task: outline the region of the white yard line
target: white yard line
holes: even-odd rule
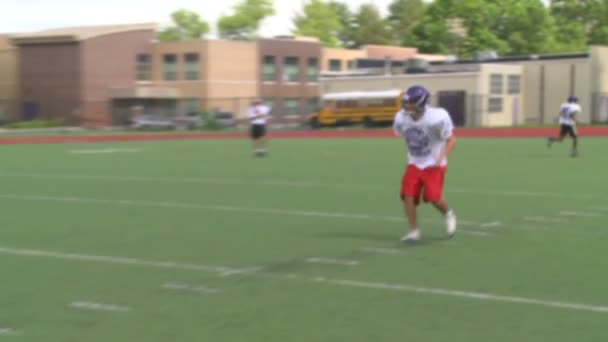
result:
[[[310,257],[305,259],[306,263],[325,264],[331,265],[350,266],[357,266],[359,265],[359,261],[355,260],[335,259],[318,257]]]
[[[480,227],[486,228],[493,227],[497,227],[502,225],[503,224],[499,221],[491,221],[493,222],[482,223],[481,222]]]
[[[204,294],[215,294],[223,291],[220,289],[201,286],[182,283],[176,282],[169,282],[160,286],[164,289],[167,289],[179,291],[195,293]]]
[[[252,267],[248,268],[234,269],[227,270],[223,272],[222,271],[219,276],[226,277],[237,275],[244,275],[256,273],[264,269],[262,268],[264,267]]]
[[[123,153],[136,153],[141,151],[141,149],[137,148],[109,148],[105,149],[92,149],[72,150],[68,150],[68,153],[73,154],[100,154]]]
[[[162,268],[188,270],[209,272],[223,274],[227,272],[233,272],[239,269],[220,266],[213,266],[194,264],[180,263],[168,261],[164,261],[146,260],[137,258],[117,257],[113,256],[95,255],[72,253],[68,253],[49,251],[4,247],[0,246],[0,254],[6,254],[22,256],[50,258],[69,260],[97,262],[118,264],[145,267]]]
[[[73,308],[80,309],[96,311],[124,312],[130,311],[131,309],[129,307],[110,304],[93,302],[83,301],[74,301],[76,302],[71,302],[68,306]]]
[[[603,214],[597,213],[584,212],[572,211],[560,211],[559,215],[564,216],[584,217],[601,217],[602,215]]]
[[[398,216],[387,216],[347,213],[314,211],[286,209],[244,207],[224,205],[188,203],[180,202],[160,202],[137,200],[117,200],[77,197],[50,196],[44,195],[20,195],[0,194],[0,199],[6,199],[28,201],[57,202],[64,202],[82,204],[126,205],[130,206],[149,207],[177,208],[184,209],[199,209],[217,211],[240,212],[248,212],[262,214],[269,214],[308,217],[315,217],[336,219],[359,220],[384,221],[393,222],[404,222],[405,218]],[[460,230],[459,233],[487,237],[493,235],[487,232],[468,230]]]
[[[267,273],[257,273],[253,275],[281,279],[297,280],[309,282],[332,284],[331,285],[379,290],[409,292],[441,296],[446,296],[485,301],[502,302],[517,304],[535,305],[555,308],[594,312],[599,313],[608,313],[608,306],[595,305],[524,297],[509,296],[484,292],[475,292],[459,290],[417,286],[409,284],[399,284],[379,282],[372,282],[355,280],[335,279],[320,277],[301,276],[296,274],[279,275]],[[139,260],[135,263],[131,262],[127,263],[132,265],[143,266],[157,265],[157,262],[138,259],[128,259],[119,257],[76,254],[68,253],[41,251],[26,249],[8,248],[2,247],[0,251],[11,254],[73,260],[113,263],[117,260]],[[76,301],[69,306],[81,309],[115,311],[127,311],[131,308],[116,305],[84,301]],[[169,263],[162,268],[166,267],[195,271],[212,271],[221,275],[217,270],[223,270],[223,267],[215,266],[199,266],[188,264]]]
[[[523,217],[523,220],[532,222],[543,223],[563,223],[568,221],[563,218],[558,217],[550,218],[546,217],[530,216],[525,216],[527,217]]]
[[[0,328],[0,336],[17,336],[22,334],[21,331],[16,330],[12,328]]]
[[[334,279],[328,279],[320,280],[317,278],[311,280],[318,282],[324,282],[335,285],[341,286],[365,288],[380,290],[401,291],[425,294],[455,297],[485,301],[504,302],[518,304],[523,304],[536,305],[555,308],[594,312],[599,313],[608,313],[608,306],[591,305],[539,299],[533,298],[510,296],[489,293],[465,291],[427,287],[422,287],[405,284],[380,283],[350,280]]]
[[[313,181],[297,180],[259,180],[231,178],[192,177],[188,178],[177,177],[133,176],[129,175],[121,176],[90,175],[62,173],[63,174],[7,173],[0,173],[3,177],[27,178],[56,179],[69,180],[99,180],[133,182],[178,183],[199,183],[233,185],[252,185],[290,187],[336,188],[365,190],[392,191],[393,187],[390,185],[378,184],[353,184],[325,183]],[[571,194],[547,192],[538,192],[521,190],[501,189],[477,189],[460,187],[462,188],[445,188],[446,193],[465,193],[513,197],[528,197],[580,199],[600,199],[605,197],[597,196],[589,194],[579,194],[575,195]],[[105,151],[99,153],[113,153],[120,149],[96,150],[99,151]],[[140,149],[132,149],[132,152],[136,152]],[[121,149],[125,152],[129,149]]]
[[[390,255],[401,254],[405,254],[405,251],[400,249],[392,248],[369,247],[362,247],[361,250],[365,252],[377,254],[386,254]]]

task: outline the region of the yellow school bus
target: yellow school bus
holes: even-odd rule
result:
[[[320,110],[310,115],[309,122],[312,128],[318,128],[324,126],[362,124],[367,127],[391,124],[397,111],[401,108],[401,102],[402,90],[383,90],[381,91],[359,91],[332,93],[328,93],[322,96],[322,106]]]

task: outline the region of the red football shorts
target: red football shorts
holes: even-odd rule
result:
[[[447,167],[444,166],[421,169],[412,164],[409,164],[402,178],[401,192],[400,195],[403,201],[406,195],[414,198],[416,204],[420,204],[420,196],[424,190],[423,200],[426,202],[434,202],[440,200],[442,197],[444,177],[446,172]]]

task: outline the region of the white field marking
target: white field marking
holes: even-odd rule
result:
[[[320,183],[311,181],[273,180],[253,180],[233,178],[225,178],[203,177],[192,178],[176,177],[132,176],[116,176],[94,175],[72,174],[57,174],[53,175],[47,174],[20,174],[0,173],[3,176],[9,177],[24,178],[56,179],[63,180],[95,180],[125,182],[144,182],[167,183],[178,183],[193,184],[198,183],[209,184],[232,185],[246,185],[267,186],[290,187],[310,187],[333,188],[346,188],[370,190],[380,190],[385,191],[392,188],[388,186],[376,185],[344,184],[330,183]]]
[[[163,202],[132,200],[116,200],[76,197],[49,196],[43,195],[14,195],[0,194],[0,198],[16,200],[35,201],[69,202],[85,204],[127,205],[149,207],[162,207],[192,209],[201,209],[221,211],[227,211],[248,212],[297,216],[308,216],[347,219],[361,219],[387,221],[395,221],[402,222],[405,218],[394,216],[380,216],[360,214],[333,212],[327,212],[283,209],[265,208],[243,207],[223,205],[209,205],[192,203],[174,202]]]
[[[608,212],[608,207],[589,207],[588,210],[598,211],[603,212]]]
[[[98,255],[81,254],[27,249],[4,247],[0,246],[0,253],[13,255],[37,257],[69,260],[99,262],[136,266],[188,270],[210,272],[222,274],[226,272],[237,271],[236,269],[220,266],[213,266],[194,264],[190,264],[165,261],[144,260],[144,259],[121,257]]]
[[[557,217],[555,218],[542,217],[532,216],[527,216],[522,218],[526,221],[545,223],[562,223],[567,222],[565,219]]]
[[[543,192],[537,192],[518,190],[487,189],[477,189],[455,188],[445,190],[449,193],[467,193],[476,194],[493,195],[502,196],[525,197],[557,198],[570,198],[585,199],[604,198],[602,197],[589,194],[584,194],[574,195],[561,193]]]
[[[12,328],[0,328],[0,336],[14,336],[21,335],[21,332]]]
[[[141,149],[137,148],[109,148],[105,149],[93,149],[73,150],[69,150],[68,153],[75,154],[100,154],[121,153],[136,153],[141,151]]]
[[[48,196],[44,195],[12,195],[0,194],[0,198],[16,200],[33,201],[67,202],[83,204],[125,205],[147,207],[157,207],[191,209],[199,209],[219,211],[244,212],[248,212],[268,214],[275,214],[296,216],[322,217],[344,219],[361,219],[387,221],[403,221],[403,217],[381,216],[333,212],[326,212],[284,209],[244,207],[221,205],[209,205],[192,203],[176,202],[164,202],[133,200],[116,200],[76,197]]]
[[[501,295],[489,293],[475,292],[436,288],[415,286],[406,284],[401,284],[379,283],[350,280],[315,278],[308,279],[317,282],[325,282],[333,285],[374,289],[381,290],[402,291],[444,296],[458,297],[468,299],[473,299],[487,301],[504,302],[518,304],[538,305],[547,307],[604,313],[608,313],[608,306],[602,306],[546,300],[531,298]]]
[[[305,259],[305,261],[309,263],[324,264],[336,265],[347,266],[358,266],[360,261],[354,260],[332,259],[328,258],[314,257],[310,257]]]
[[[322,283],[327,283],[336,285],[380,290],[403,291],[464,298],[500,302],[508,302],[516,304],[524,304],[537,305],[555,308],[567,309],[603,313],[608,313],[608,306],[603,306],[564,302],[521,297],[506,296],[489,293],[470,292],[466,291],[426,287],[422,287],[406,284],[396,284],[372,282],[367,282],[352,280],[331,279],[320,277],[305,277],[292,273],[285,275],[278,275],[267,273],[257,273],[254,275],[280,279],[286,279]],[[41,257],[47,257],[69,259],[74,259],[73,254],[52,252],[28,250],[23,250],[11,248],[10,251],[27,251],[27,253],[9,253],[20,255],[33,255]],[[109,263],[116,263],[112,260],[120,260],[125,258],[113,257],[105,257],[100,260],[95,259],[99,256],[91,256],[92,258],[76,258],[76,260],[87,261],[97,261]],[[201,268],[194,268],[189,264],[182,268],[180,264],[173,264],[174,267],[186,270],[197,271],[203,270],[208,271],[209,266],[204,266]],[[98,304],[100,303],[78,302],[73,302],[80,306],[85,306],[90,309],[90,304]],[[221,267],[213,267],[216,269]]]
[[[0,198],[17,200],[36,201],[70,202],[74,203],[87,204],[126,205],[149,207],[159,207],[189,209],[198,209],[222,211],[250,212],[268,214],[275,214],[295,216],[320,217],[342,219],[359,219],[398,222],[402,222],[404,218],[396,216],[377,216],[373,215],[331,212],[325,212],[282,209],[241,207],[221,205],[207,205],[191,203],[175,202],[161,202],[130,200],[113,200],[77,197],[64,197],[40,195],[12,195],[0,194]],[[463,234],[488,237],[493,235],[487,232],[470,230],[459,230]]]
[[[362,247],[361,250],[369,253],[382,254],[393,254],[391,255],[398,254],[405,254],[405,251],[399,249],[393,248],[389,248],[369,247]]]
[[[481,222],[480,227],[486,228],[491,227],[497,227],[502,225],[503,224],[499,221],[494,221],[492,222],[482,223]]]
[[[110,304],[91,302],[81,301],[70,302],[69,307],[73,308],[97,311],[125,312],[130,311],[129,307],[122,306]]]
[[[292,180],[254,180],[231,178],[198,177],[194,178],[173,177],[121,176],[87,175],[79,174],[46,174],[24,173],[17,174],[5,173],[0,174],[6,177],[31,178],[53,179],[74,180],[99,180],[133,182],[138,182],[195,183],[219,184],[228,185],[248,185],[290,187],[301,187],[334,188],[368,190],[376,190],[385,192],[393,190],[393,186],[389,185],[375,184],[368,184],[324,183],[312,181]],[[587,199],[601,199],[605,197],[588,194],[575,195],[559,193],[522,191],[516,190],[457,188],[448,188],[444,190],[448,193],[465,193],[489,195],[513,197],[570,198]]]
[[[193,285],[182,283],[174,282],[170,282],[162,285],[161,287],[165,289],[197,293],[206,294],[215,294],[223,291],[219,289]]]
[[[5,199],[31,201],[67,202],[81,204],[130,205],[128,206],[151,207],[176,208],[185,209],[198,209],[218,211],[247,212],[266,214],[272,214],[293,216],[318,217],[340,219],[403,222],[404,218],[395,216],[384,216],[346,213],[310,211],[284,209],[242,207],[222,205],[208,205],[192,203],[174,202],[163,202],[132,200],[114,200],[78,197],[69,197],[38,195],[14,195],[0,194],[0,199]],[[486,232],[470,230],[460,230],[461,234],[487,237],[493,235]]]
[[[225,277],[227,277],[235,275],[251,274],[256,273],[262,270],[264,268],[262,267],[249,267],[251,268],[233,269],[227,270],[223,272],[220,273],[220,276]]]
[[[601,214],[597,213],[582,212],[570,211],[560,211],[559,215],[566,216],[586,217],[598,217],[602,216]]]
[[[494,236],[494,234],[487,232],[483,231],[469,230],[458,229],[456,233],[457,235],[460,234],[470,235],[477,236],[487,237]]]

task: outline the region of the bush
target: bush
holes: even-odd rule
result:
[[[202,124],[201,128],[205,130],[219,130],[223,129],[222,125],[215,119],[212,113],[212,112],[207,111],[203,111],[200,113]]]
[[[3,126],[3,127],[8,128],[20,129],[37,128],[42,128],[59,127],[63,126],[63,120],[53,119],[46,120],[42,119],[35,119],[37,120],[22,121],[10,123]]]

